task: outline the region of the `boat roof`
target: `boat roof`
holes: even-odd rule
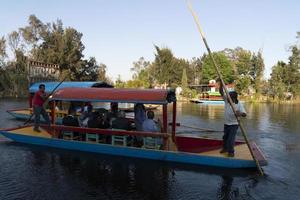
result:
[[[79,87],[83,88],[98,87],[107,87],[112,88],[113,86],[105,82],[99,81],[97,82],[93,81],[89,81],[79,82],[81,81],[76,82],[66,81],[68,82],[64,82],[56,89],[59,89],[69,87]],[[30,94],[31,93],[36,93],[34,92],[38,91],[40,83],[45,85],[45,91],[48,93],[52,92],[53,90],[60,82],[38,82],[33,84],[32,84],[29,89]]]
[[[96,102],[111,102],[134,103],[157,104],[165,104],[176,101],[176,96],[174,90],[157,89],[127,89],[121,88],[123,89],[117,88],[82,88],[76,87],[78,88],[63,88],[58,90],[54,93],[50,99],[51,100],[73,101]]]

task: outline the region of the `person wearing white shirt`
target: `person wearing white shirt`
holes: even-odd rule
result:
[[[230,105],[229,101],[224,93],[223,88],[221,83],[220,85],[219,92],[220,92],[224,100],[225,105],[224,116],[224,128],[223,145],[223,149],[219,152],[222,153],[228,153],[229,158],[230,157],[234,157],[234,149],[235,139],[239,125],[234,113]],[[233,102],[234,108],[235,106],[236,113],[238,117],[246,117],[247,115],[245,110],[243,106],[239,101],[237,92],[233,91],[230,91],[229,94]]]

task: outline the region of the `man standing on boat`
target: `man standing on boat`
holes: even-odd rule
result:
[[[47,99],[47,95],[45,92],[45,86],[44,84],[40,84],[39,87],[39,89],[35,94],[33,98],[33,103],[34,121],[34,128],[33,130],[37,132],[40,132],[39,128],[40,124],[40,115],[42,115],[47,124],[50,126],[50,120],[48,114],[45,109],[44,106],[44,104]]]
[[[234,157],[234,151],[235,139],[238,128],[239,127],[238,122],[227,98],[225,94],[224,96],[224,92],[221,82],[220,85],[219,91],[222,96],[224,100],[225,105],[224,116],[224,128],[223,145],[223,149],[219,152],[222,153],[228,153],[229,158],[230,157]],[[238,117],[246,117],[246,112],[243,106],[238,100],[238,96],[237,92],[234,91],[230,91],[229,94],[231,99],[232,99],[234,107],[235,107],[236,113]]]

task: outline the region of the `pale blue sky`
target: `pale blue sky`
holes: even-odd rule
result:
[[[153,60],[154,56],[153,44],[164,47],[168,47],[172,49],[175,56],[188,59],[202,55],[206,51],[198,33],[192,17],[188,10],[184,0],[87,0],[83,1],[59,0],[44,1],[40,0],[9,0],[1,1],[0,24],[0,35],[6,35],[10,32],[27,24],[28,15],[34,14],[44,22],[51,22],[59,18],[63,21],[64,25],[73,27],[83,33],[83,41],[86,47],[84,53],[86,57],[94,56],[100,62],[105,63],[108,67],[108,74],[115,79],[119,73],[125,79],[130,79],[131,75],[130,70],[132,63],[142,56],[149,60]],[[265,74],[268,78],[272,66],[279,60],[286,61],[289,55],[287,51],[288,46],[296,42],[296,32],[300,30],[300,0],[253,0],[249,1],[233,0],[192,0],[193,6],[199,17],[211,49],[215,51],[238,46],[257,52],[262,46],[266,67]]]

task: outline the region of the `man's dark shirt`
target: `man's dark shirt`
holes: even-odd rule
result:
[[[79,127],[79,124],[78,119],[71,115],[67,115],[69,116],[64,117],[62,121],[62,124],[65,126],[72,126]]]
[[[112,122],[112,128],[117,129],[127,130],[131,130],[131,124],[129,120],[125,118],[118,118],[113,121]]]

